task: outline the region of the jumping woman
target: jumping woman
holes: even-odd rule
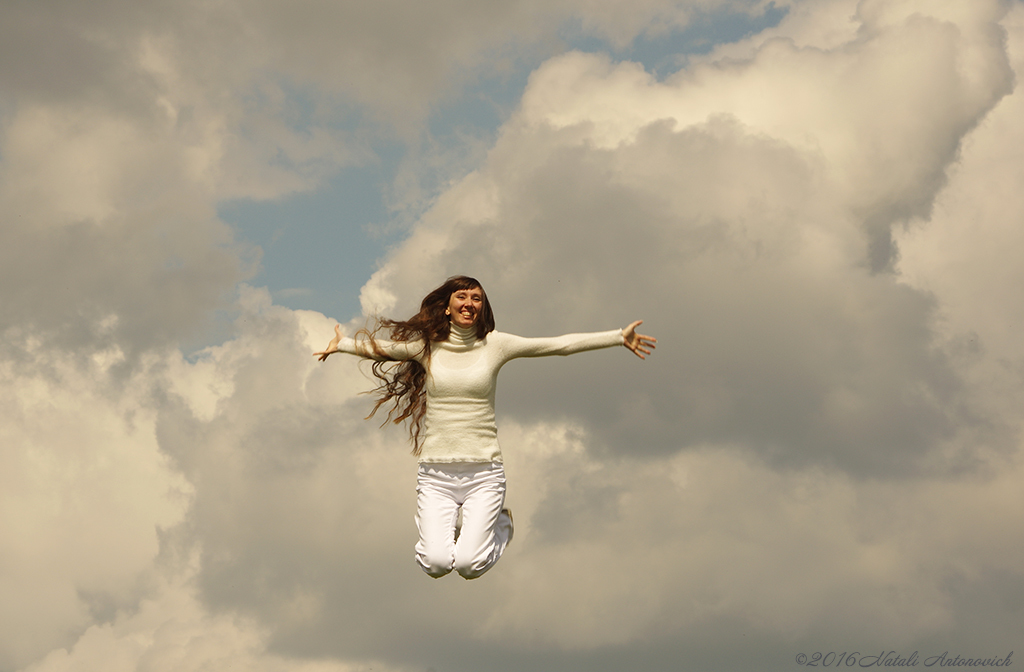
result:
[[[563,355],[623,344],[642,359],[655,347],[656,339],[635,333],[639,320],[622,329],[549,338],[525,338],[496,331],[494,317],[486,294],[477,279],[456,275],[423,298],[419,312],[407,321],[380,319],[374,331],[360,330],[354,338],[342,337],[339,324],[326,350],[313,354],[323,361],[333,353],[343,352],[374,360],[373,372],[381,381],[378,400],[370,416],[390,400],[393,404],[387,418],[397,423],[409,418],[413,452],[419,459],[416,523],[420,534],[415,550],[417,563],[429,575],[438,579],[454,569],[466,579],[478,578],[497,562],[513,535],[512,513],[504,507],[505,479],[495,420],[496,377],[503,364],[515,358]],[[384,329],[387,339],[376,337]]]

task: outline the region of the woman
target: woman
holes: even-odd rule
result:
[[[466,579],[478,578],[498,561],[514,532],[511,512],[504,508],[505,478],[497,437],[494,405],[497,373],[507,361],[520,357],[562,355],[623,344],[642,359],[655,347],[656,339],[635,333],[639,320],[621,330],[530,339],[495,331],[492,309],[480,282],[468,276],[454,276],[424,298],[419,312],[407,321],[380,320],[375,331],[360,330],[354,339],[341,337],[340,324],[326,350],[313,354],[322,361],[339,351],[375,360],[372,371],[383,382],[376,390],[380,395],[370,417],[386,402],[394,402],[387,418],[397,423],[409,418],[413,452],[419,458],[416,561],[427,574],[438,579],[454,569]],[[390,332],[387,341],[376,337],[381,328]]]

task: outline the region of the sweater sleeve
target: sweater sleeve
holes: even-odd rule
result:
[[[419,340],[411,341],[394,341],[375,339],[374,342],[383,353],[384,357],[375,352],[368,339],[363,338],[358,341],[350,337],[343,337],[337,346],[339,351],[369,359],[382,360],[388,359],[399,360],[418,359],[424,350],[423,342]]]
[[[526,338],[509,334],[501,334],[501,348],[504,361],[522,357],[537,357],[555,355],[563,356],[585,351],[623,345],[624,341],[621,329],[610,330],[612,331],[570,334],[555,337],[535,338]]]

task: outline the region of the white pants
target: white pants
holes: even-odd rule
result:
[[[446,575],[454,569],[466,579],[477,578],[491,568],[501,556],[511,537],[512,523],[508,514],[502,511],[505,497],[505,475],[502,463],[421,463],[419,467],[416,523],[419,531],[419,540],[415,548],[417,562],[426,573],[436,578]],[[456,522],[460,508],[462,512],[462,526],[457,541],[455,537]]]

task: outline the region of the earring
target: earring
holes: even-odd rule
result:
[[[446,308],[445,311],[445,315],[451,316],[450,315],[450,308]]]

